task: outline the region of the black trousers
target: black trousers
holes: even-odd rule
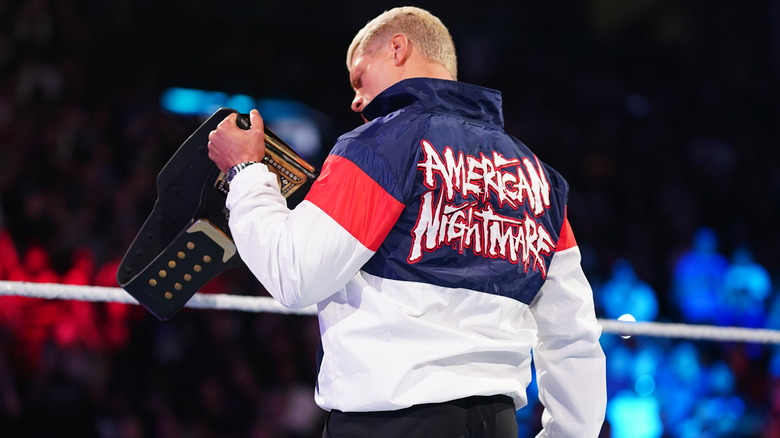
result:
[[[395,411],[359,412],[344,412],[333,410],[327,416],[322,438],[517,438],[518,432],[513,401],[510,397],[503,395],[494,396],[475,396],[448,402],[418,405]]]

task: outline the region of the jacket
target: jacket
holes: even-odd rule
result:
[[[416,77],[399,82],[378,95],[362,112],[369,122],[339,138],[305,200],[292,211],[287,209],[273,175],[263,166],[249,166],[234,178],[227,201],[231,231],[242,259],[274,298],[291,309],[317,305],[323,350],[315,395],[316,403],[326,410],[357,411],[395,410],[417,404],[446,401],[474,395],[508,394],[518,409],[527,403],[525,388],[530,384],[532,355],[537,372],[539,396],[545,407],[542,436],[598,436],[606,404],[605,359],[598,340],[602,329],[596,320],[591,289],[581,267],[579,251],[565,212],[569,186],[563,177],[541,161],[527,146],[504,131],[500,92],[460,82]]]

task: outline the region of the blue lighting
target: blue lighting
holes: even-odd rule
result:
[[[161,97],[161,106],[170,112],[187,115],[200,114],[200,107],[201,93],[199,90],[195,90],[180,88],[170,88],[163,93]]]
[[[630,391],[625,390],[617,394],[610,402],[607,407],[607,418],[611,424],[612,438],[658,438],[662,436],[663,428],[661,420],[659,402],[653,397],[640,397]]]
[[[636,379],[635,386],[635,390],[640,397],[647,397],[653,394],[655,390],[655,381],[653,377],[649,375],[645,374]]]
[[[185,115],[204,115],[211,114],[219,108],[225,106],[229,100],[227,94],[219,91],[210,91],[175,87],[165,90],[161,97],[161,105],[164,109],[174,113]]]
[[[172,87],[164,91],[160,98],[160,104],[163,109],[170,112],[186,116],[197,116],[206,117],[212,114],[219,108],[231,108],[243,113],[248,113],[252,109],[256,108],[260,110],[266,125],[293,147],[299,154],[310,158],[315,157],[322,153],[321,136],[321,130],[318,123],[323,117],[301,102],[273,99],[257,99],[245,94],[229,94],[224,92],[178,87]]]
[[[250,96],[241,94],[237,94],[229,97],[227,99],[224,106],[226,107],[235,109],[240,112],[244,113],[248,113],[252,109],[256,107],[257,105],[254,99]]]

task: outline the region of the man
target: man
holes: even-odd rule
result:
[[[323,437],[517,437],[515,410],[525,405],[533,347],[541,402],[545,405],[540,436],[579,437],[598,436],[606,404],[604,355],[599,344],[600,328],[595,317],[592,293],[580,265],[579,252],[566,217],[567,182],[503,129],[500,93],[456,81],[456,59],[452,39],[441,21],[424,10],[404,6],[382,13],[357,34],[347,53],[347,64],[355,94],[352,109],[361,113],[367,123],[339,138],[305,200],[290,212],[271,172],[257,163],[263,155],[263,121],[256,109],[250,113],[251,130],[237,129],[233,114],[210,134],[209,154],[220,169],[234,176],[227,201],[231,230],[241,257],[274,297],[290,309],[317,305],[323,351],[315,396],[317,404],[329,412]]]

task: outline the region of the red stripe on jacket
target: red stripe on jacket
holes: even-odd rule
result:
[[[571,248],[576,246],[577,244],[567,216],[565,216],[556,248],[556,251],[559,251]]]
[[[305,199],[316,205],[370,250],[377,251],[379,247],[401,214],[404,205],[398,201],[353,162],[340,156],[331,155],[326,160],[319,176],[307,195]]]

